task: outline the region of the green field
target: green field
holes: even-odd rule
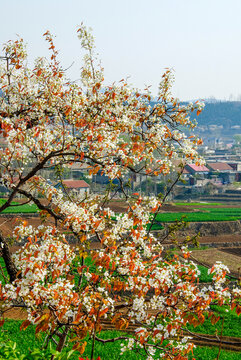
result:
[[[174,205],[181,206],[185,206],[190,208],[195,211],[189,212],[174,212],[158,213],[155,219],[155,221],[152,227],[152,230],[159,230],[163,228],[161,223],[165,223],[178,221],[193,222],[232,221],[241,220],[241,208],[223,208],[218,206],[222,204],[216,203],[177,203]],[[34,204],[27,204],[21,205],[21,203],[16,202],[12,202],[12,206],[9,207],[2,212],[6,214],[21,213],[35,213],[39,211],[38,207]],[[0,206],[7,200],[5,199],[0,199]]]
[[[176,202],[175,205],[178,206],[196,207],[205,206],[211,207],[223,205],[222,203],[216,203],[200,202]]]
[[[185,212],[186,211],[178,212],[168,212],[158,213],[155,218],[152,228],[152,230],[160,230],[163,228],[162,223],[169,223],[178,221],[191,222],[207,222],[230,221],[236,221],[241,219],[241,208],[218,207],[218,204],[196,203],[176,203],[175,206],[185,206],[194,210]]]
[[[156,217],[156,221],[163,222],[173,222],[183,220],[187,222],[201,222],[224,221],[233,221],[241,219],[241,208],[223,208],[201,207],[195,207],[196,211],[194,212],[176,212],[162,213],[158,213]]]
[[[4,359],[19,360],[20,356],[19,354],[25,354],[27,355],[26,359],[35,359],[31,354],[34,349],[38,349],[43,355],[40,357],[36,357],[36,359],[50,359],[45,352],[44,355],[41,349],[41,345],[43,340],[43,335],[41,334],[35,337],[35,330],[34,326],[30,326],[25,330],[20,331],[21,321],[7,320],[4,325],[0,337],[0,359]],[[142,360],[145,356],[132,352],[127,352],[120,356],[120,342],[113,343],[108,343],[104,345],[96,342],[94,359],[100,356],[101,360],[109,360],[111,355],[111,360]],[[219,349],[216,347],[196,347],[194,350],[194,355],[190,354],[190,360],[194,357],[198,360],[214,360],[217,356]],[[234,336],[240,336],[240,329],[241,321],[234,316],[230,316],[230,314],[226,313],[227,324],[223,330],[223,335]],[[234,352],[221,350],[220,356],[219,360],[239,360],[241,355],[240,352]],[[115,337],[122,335],[127,335],[120,332],[114,331],[105,331],[97,335],[104,339]],[[196,328],[195,331],[206,333],[215,333],[215,326],[208,323],[204,328],[204,326]],[[11,356],[9,357],[3,357],[3,352],[6,345],[9,346],[14,347],[14,343],[16,343],[15,349],[16,357]],[[86,350],[82,356],[84,358],[90,358],[92,341],[90,340],[87,344]],[[80,355],[76,352],[70,355],[72,356],[68,359],[78,360]],[[217,323],[218,332],[220,333],[221,321]],[[64,352],[67,353],[71,348],[71,344]],[[61,359],[67,360],[67,354]],[[155,357],[157,360],[158,356]]]
[[[37,206],[34,204],[25,204],[21,205],[21,203],[14,201],[10,204],[13,205],[9,207],[2,212],[2,213],[6,214],[19,213],[35,213],[39,211]],[[6,201],[6,199],[0,199],[0,206],[2,206]]]
[[[241,316],[238,316],[234,309],[233,311],[227,309],[226,307],[220,307],[212,304],[211,308],[214,313],[219,316],[221,320],[224,319],[223,326],[223,331],[222,335],[225,336],[237,337],[241,337]],[[203,324],[198,326],[195,328],[189,324],[188,329],[194,332],[211,334],[213,335],[217,333],[220,334],[222,329],[222,321],[218,321],[215,325],[212,325],[210,319],[206,319],[206,320]]]
[[[43,335],[39,334],[35,338],[35,330],[34,326],[30,326],[25,330],[20,331],[20,326],[23,321],[15,320],[7,320],[4,325],[0,333],[0,355],[0,360],[5,359],[20,360],[20,354],[26,354],[26,360],[37,359],[43,359],[50,360],[50,355],[41,351],[41,346],[43,342]],[[130,353],[126,352],[123,356],[120,356],[120,342],[115,343],[109,343],[104,345],[99,343],[96,344],[95,359],[100,356],[101,360],[109,360],[110,353],[112,360],[143,360],[143,355],[132,352]],[[220,308],[213,306],[213,311],[215,311],[224,318],[223,335],[226,336],[241,336],[241,315],[239,318],[235,312],[236,311],[226,311],[226,309]],[[219,350],[216,346],[211,348],[205,347],[198,347],[194,349],[194,355],[190,354],[190,360],[194,357],[198,360],[213,360],[217,355]],[[213,326],[208,318],[203,324],[196,328],[189,326],[188,329],[194,332],[215,334],[217,330],[219,335],[222,327],[222,321]],[[240,353],[221,350],[220,360],[236,360],[240,359]],[[204,282],[211,281],[211,276],[207,274],[207,268],[201,266],[197,266],[201,272],[199,280]],[[104,338],[116,337],[125,334],[115,331],[105,331],[97,335]],[[91,351],[91,340],[89,340],[85,352],[82,356],[83,358],[90,357]],[[4,352],[6,349],[6,344],[11,345],[15,349],[9,349],[9,354],[15,353],[16,355],[7,358]],[[85,260],[85,264],[89,266],[94,270],[94,265],[89,256]],[[39,357],[31,357],[34,348],[38,352],[44,354]],[[77,352],[72,354],[69,359],[78,360],[80,355]],[[67,354],[71,349],[71,344],[66,350],[66,354],[61,360],[67,360]],[[0,259],[0,263],[4,268],[4,263],[1,257]],[[1,274],[0,279],[4,284],[4,279]],[[77,263],[72,265],[74,270]],[[1,337],[4,336],[5,341]]]

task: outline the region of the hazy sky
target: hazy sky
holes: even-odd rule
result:
[[[156,95],[161,75],[166,67],[174,68],[176,81],[173,90],[174,95],[183,100],[198,98],[205,98],[213,96],[220,99],[234,99],[241,98],[241,0],[108,0],[1,0],[0,43],[16,38],[17,33],[27,41],[31,59],[47,54],[47,45],[41,36],[47,29],[56,35],[56,45],[59,50],[62,63],[65,68],[74,63],[69,72],[71,79],[78,79],[79,75],[81,50],[76,34],[77,25],[83,21],[86,25],[92,27],[96,42],[96,46],[105,69],[106,84],[130,76],[130,83],[142,90],[146,85],[152,85],[152,93]]]

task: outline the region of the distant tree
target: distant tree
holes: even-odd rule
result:
[[[217,185],[216,187],[213,183],[209,182],[205,185],[204,192],[207,195],[214,195],[217,191]]]
[[[236,134],[234,135],[235,145],[239,145],[240,147],[241,143],[241,134]]]

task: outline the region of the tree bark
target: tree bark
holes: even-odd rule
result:
[[[66,326],[63,332],[60,336],[58,335],[59,336],[59,340],[58,344],[56,348],[57,351],[61,353],[62,350],[65,344],[66,340],[69,330],[70,329]],[[54,360],[55,356],[53,355],[52,354],[51,360]]]
[[[5,239],[4,238],[0,232],[0,243],[2,256],[4,260],[6,268],[7,271],[10,279],[10,282],[13,282],[17,277],[17,273],[18,271],[12,259],[12,258],[9,246]]]

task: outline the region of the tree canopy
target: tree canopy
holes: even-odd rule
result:
[[[105,342],[98,335],[104,319],[108,319],[117,329],[126,330],[132,323],[136,325],[135,334],[124,343],[121,351],[134,350],[139,351],[149,360],[153,359],[156,352],[166,359],[186,359],[193,346],[189,338],[182,334],[187,323],[197,324],[204,322],[206,313],[213,317],[210,307],[211,303],[232,305],[240,312],[240,290],[236,287],[230,292],[225,286],[226,266],[217,263],[211,271],[214,275],[213,287],[200,289],[197,283],[199,273],[197,267],[190,259],[190,253],[185,244],[179,244],[183,257],[166,258],[162,245],[151,230],[153,222],[168,194],[159,197],[141,196],[126,189],[131,174],[141,174],[152,178],[167,174],[179,164],[179,170],[174,185],[181,175],[186,159],[200,165],[204,161],[198,156],[197,147],[202,141],[195,137],[188,137],[180,130],[184,127],[194,128],[195,124],[190,119],[190,113],[196,111],[198,115],[202,109],[202,104],[181,105],[171,94],[172,73],[169,69],[161,77],[158,100],[154,107],[150,105],[151,99],[149,88],[142,92],[130,87],[124,79],[108,86],[104,83],[104,72],[95,53],[94,41],[91,33],[82,24],[77,31],[82,47],[86,52],[81,70],[81,82],[70,82],[59,61],[52,35],[48,31],[44,35],[50,49],[50,59],[38,58],[33,68],[28,67],[26,48],[22,39],[7,42],[4,46],[0,74],[0,86],[2,93],[0,100],[0,181],[9,191],[7,201],[0,206],[0,212],[12,206],[17,194],[37,205],[43,219],[50,216],[55,220],[56,226],[41,225],[35,228],[24,221],[17,223],[13,236],[16,241],[25,241],[25,245],[12,257],[7,239],[1,235],[1,250],[10,278],[10,283],[2,284],[1,293],[2,318],[7,308],[17,306],[26,308],[29,318],[22,324],[23,329],[31,323],[37,324],[36,331],[47,332],[47,345],[57,335],[57,350],[61,351],[66,341],[72,340],[76,349],[83,353],[86,345],[85,336],[89,335],[92,340],[92,359],[96,341]],[[109,187],[104,195],[93,193],[78,194],[65,191],[63,187],[55,187],[45,174],[44,170],[55,169],[56,179],[61,180],[62,169],[75,163],[87,166],[90,175],[100,172],[117,182],[114,187]],[[129,208],[122,214],[114,213],[109,206],[111,199],[121,192]],[[65,237],[66,230],[78,240],[77,254],[68,244]],[[90,244],[94,241],[100,244],[100,250],[90,250]],[[86,256],[90,256],[91,266],[86,263]],[[124,341],[125,336],[114,340]]]

